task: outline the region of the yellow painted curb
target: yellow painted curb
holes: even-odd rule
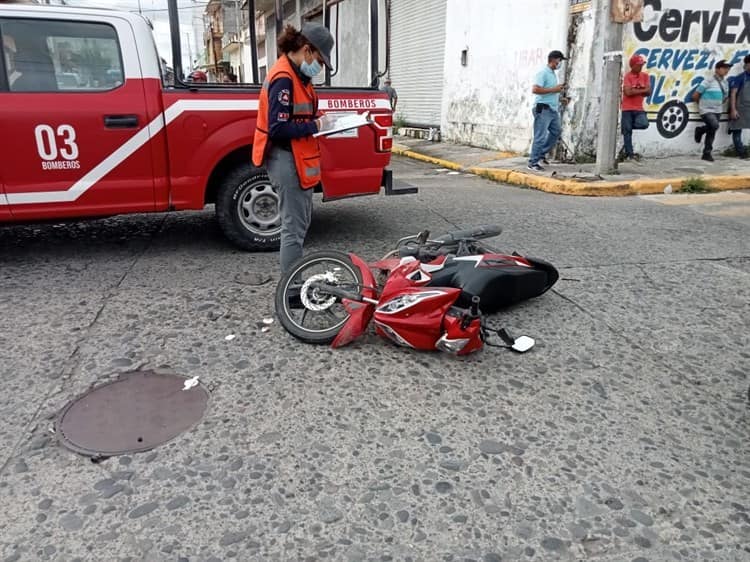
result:
[[[392,153],[446,168],[482,176],[497,182],[529,187],[550,193],[579,196],[622,196],[656,194],[663,193],[665,188],[670,185],[677,192],[689,178],[651,178],[636,180],[610,181],[585,181],[570,179],[563,179],[523,172],[511,169],[472,167],[465,167],[457,163],[421,154],[399,146],[393,146]],[[745,176],[700,176],[712,190],[729,190],[750,189],[750,175]]]
[[[460,171],[464,170],[460,164],[425,155],[402,148],[394,146],[392,149],[392,153],[408,157],[417,160],[437,165],[445,168]]]
[[[517,157],[522,155],[520,154],[511,152],[503,151],[493,154],[492,156],[488,156],[478,161],[479,164],[487,162]]]

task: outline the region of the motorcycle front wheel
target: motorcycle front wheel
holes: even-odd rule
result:
[[[325,285],[333,286],[351,293],[359,294],[362,286],[362,274],[346,253],[335,251],[321,251],[306,256],[294,263],[287,273],[283,275],[276,289],[275,302],[276,313],[282,326],[294,337],[306,343],[319,344],[330,344],[349,318],[349,314],[345,309],[340,298],[325,291]]]

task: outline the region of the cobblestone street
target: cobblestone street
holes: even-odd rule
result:
[[[279,254],[237,252],[222,238],[211,212],[119,217],[84,223],[3,227],[0,231],[2,397],[0,407],[0,560],[292,561],[303,560],[443,561],[556,560],[632,561],[701,560],[737,561],[750,558],[750,413],[747,402],[750,356],[750,219],[743,192],[721,196],[592,198],[566,197],[497,184],[482,178],[394,157],[394,178],[420,189],[418,196],[362,198],[330,203],[317,200],[306,252],[328,248],[352,251],[368,260],[382,256],[401,237],[428,227],[434,234],[483,223],[499,223],[505,230],[493,245],[549,260],[560,269],[561,279],[550,293],[492,317],[492,322],[536,338],[537,346],[524,356],[491,347],[465,359],[398,349],[372,333],[343,349],[303,345],[275,323],[265,332],[263,319],[272,317]],[[111,458],[97,464],[60,446],[52,429],[55,417],[67,402],[92,386],[136,369],[157,369],[199,378],[212,394],[205,417],[194,429],[149,452]]]

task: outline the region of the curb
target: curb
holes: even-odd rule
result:
[[[550,193],[579,196],[622,196],[660,194],[664,192],[664,188],[671,185],[677,192],[689,178],[685,177],[671,178],[649,178],[636,180],[587,182],[572,180],[562,180],[540,175],[527,173],[511,169],[472,167],[465,167],[457,163],[426,155],[394,145],[391,153],[453,170],[474,174],[498,182],[528,187]],[[701,176],[713,191],[750,189],[750,175],[745,176]]]

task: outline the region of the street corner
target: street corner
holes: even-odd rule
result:
[[[392,154],[409,158],[426,163],[433,164],[448,169],[456,171],[465,171],[461,164],[434,156],[433,156],[416,151],[405,145],[394,143],[392,150]]]
[[[707,192],[750,189],[750,175],[708,175],[697,169],[695,175],[676,177],[660,177],[656,175],[663,164],[653,165],[647,170],[655,175],[645,177],[641,174],[635,175],[638,170],[626,169],[622,173],[625,177],[618,179],[618,175],[597,176],[585,168],[575,169],[573,165],[553,163],[546,172],[534,173],[522,170],[517,158],[508,158],[507,167],[468,166],[421,152],[404,145],[394,145],[393,154],[449,169],[480,176],[498,183],[530,188],[553,194],[576,196],[605,197],[616,197],[684,192],[690,192],[696,189]],[[493,157],[488,157],[492,162],[497,160]]]

